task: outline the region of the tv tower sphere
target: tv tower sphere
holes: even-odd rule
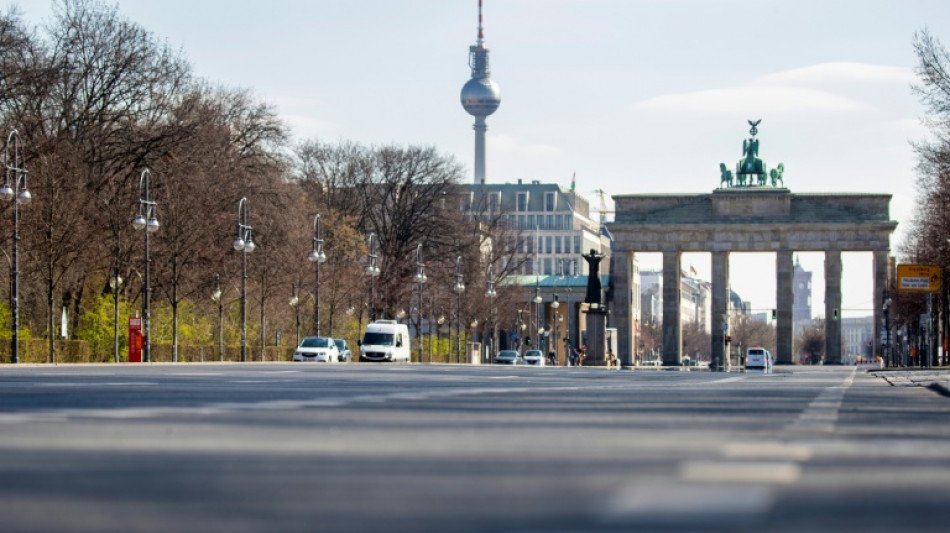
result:
[[[496,111],[500,104],[501,98],[501,91],[499,85],[488,77],[483,78],[473,78],[466,82],[461,91],[460,97],[463,108],[471,115],[477,117],[487,117]]]

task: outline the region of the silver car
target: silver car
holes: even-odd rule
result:
[[[352,362],[352,355],[351,351],[348,347],[347,342],[343,339],[334,339],[334,343],[336,344],[339,354],[339,362]]]
[[[511,364],[513,365],[524,364],[524,360],[519,352],[515,350],[501,350],[493,360],[493,364]]]

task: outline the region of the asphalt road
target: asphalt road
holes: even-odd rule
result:
[[[950,530],[950,399],[922,387],[898,387],[856,368],[779,368],[773,375],[755,374],[443,365],[295,364],[0,366],[0,532],[289,531],[362,532],[366,531],[517,532],[632,531],[944,532]]]

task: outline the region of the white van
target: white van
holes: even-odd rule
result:
[[[748,369],[762,370],[766,372],[771,372],[773,362],[771,353],[766,349],[759,347],[752,347],[747,349],[745,361],[745,368]]]
[[[410,359],[410,340],[408,327],[404,324],[400,324],[393,320],[377,320],[367,326],[360,344],[360,361],[404,361],[408,363]]]

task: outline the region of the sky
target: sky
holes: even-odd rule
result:
[[[647,193],[709,193],[719,185],[719,164],[738,162],[749,121],[759,119],[760,156],[770,168],[784,162],[786,186],[794,193],[857,192],[892,194],[891,217],[900,223],[890,245],[895,254],[914,212],[916,159],[910,142],[927,139],[923,108],[911,90],[915,77],[914,32],[927,28],[941,41],[950,43],[950,1],[926,0],[484,0],[484,35],[491,54],[491,77],[502,89],[501,107],[488,119],[486,180],[496,183],[536,180],[568,186],[576,174],[577,190],[599,205],[597,189],[611,195]],[[473,119],[460,106],[459,91],[469,78],[468,51],[477,33],[477,0],[198,0],[119,0],[119,11],[180,51],[200,77],[226,86],[247,88],[276,107],[297,140],[352,141],[375,145],[429,145],[462,163],[472,174],[474,147]],[[774,254],[732,254],[731,288],[759,309],[775,308]],[[871,314],[871,255],[843,254],[843,316],[863,316]],[[809,252],[798,257],[804,269],[814,271],[813,315],[823,315],[823,255]],[[19,6],[29,22],[40,25],[52,15],[50,0],[0,0],[0,7]],[[709,254],[684,254],[683,265],[709,280]],[[641,255],[641,269],[660,266],[658,254]]]

